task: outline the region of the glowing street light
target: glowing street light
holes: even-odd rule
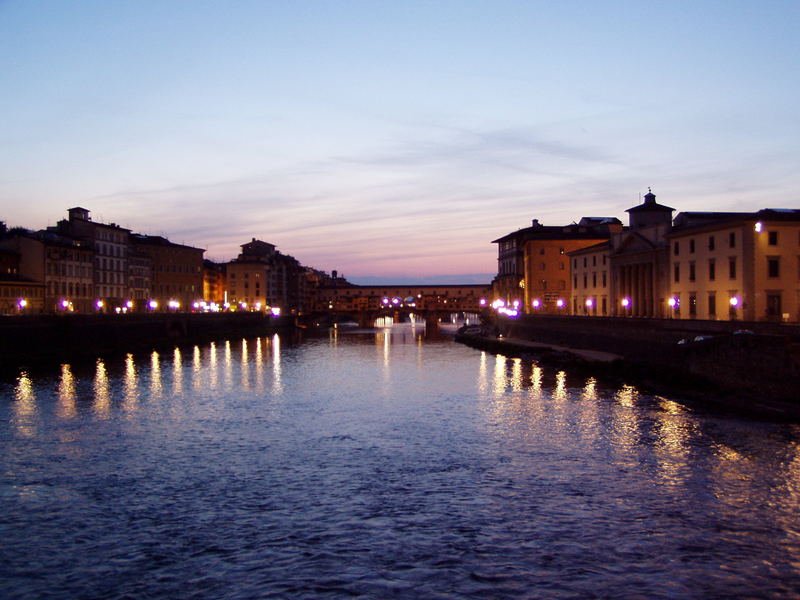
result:
[[[734,309],[739,306],[740,300],[738,296],[734,296],[729,299],[730,306],[731,305]]]
[[[485,298],[481,298],[479,301],[479,305],[483,307],[484,306],[487,304],[487,300]]]
[[[594,303],[593,299],[589,298],[585,301],[586,308],[591,309],[594,305]]]
[[[630,308],[630,307],[632,303],[630,298],[626,297],[621,300],[622,307],[626,309]]]
[[[126,303],[126,307],[129,309],[132,309],[134,305],[133,301],[132,300],[128,300]]]
[[[535,309],[539,309],[541,305],[541,301],[538,299],[534,299],[532,302],[532,307]]]
[[[755,223],[754,229],[756,233],[761,233],[763,230],[763,223],[760,221],[759,221]]]
[[[20,311],[24,310],[27,307],[28,303],[26,299],[22,298],[21,297],[18,301],[18,307]]]
[[[564,308],[565,304],[565,302],[563,299],[559,298],[556,303],[557,307],[560,309]]]
[[[280,316],[281,312],[281,308],[277,307],[272,307],[271,310],[272,315],[276,317]]]
[[[158,307],[158,302],[155,300],[150,300],[148,303],[148,308],[151,310],[156,310]]]

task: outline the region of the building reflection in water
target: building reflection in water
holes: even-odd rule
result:
[[[503,355],[499,354],[495,356],[495,361],[493,373],[493,378],[492,393],[495,398],[500,398],[504,396],[507,387],[506,368],[506,362],[507,358]]]
[[[135,412],[139,401],[138,378],[133,355],[129,353],[126,357],[125,364],[125,369],[123,377],[123,387],[124,391],[123,408],[127,413],[131,413]]]
[[[201,352],[199,347],[196,344],[193,348],[192,369],[192,385],[194,390],[198,391],[202,389],[204,385]]]
[[[264,356],[263,351],[262,338],[256,338],[255,355],[255,383],[256,391],[263,392],[264,388],[264,371],[263,366]]]
[[[154,398],[161,398],[163,395],[163,389],[159,354],[155,351],[151,352],[150,371],[150,395]]]
[[[552,396],[555,401],[562,403],[567,400],[568,397],[566,381],[566,372],[562,370],[556,374],[556,378],[555,385]]]
[[[209,387],[212,389],[216,389],[218,385],[217,347],[215,342],[211,342],[209,346],[209,352],[208,369],[209,373],[208,377],[209,381]]]
[[[182,394],[183,390],[183,373],[182,354],[179,347],[175,347],[173,354],[173,363],[172,386],[172,393],[176,395]]]
[[[224,365],[224,383],[225,389],[230,389],[232,385],[233,380],[232,371],[233,367],[232,362],[231,348],[231,344],[230,340],[225,340]]]
[[[530,398],[537,399],[542,398],[542,387],[543,371],[538,365],[532,365],[530,381],[531,383],[529,391]]]
[[[586,380],[581,396],[583,400],[588,401],[593,401],[597,399],[596,381],[592,376]]]
[[[241,341],[241,357],[240,362],[241,384],[242,389],[249,390],[250,388],[250,375],[249,356],[247,339],[243,338]]]
[[[598,402],[600,398],[597,388],[597,382],[595,378],[589,377],[585,382],[582,390],[580,396],[581,401],[574,404],[573,409],[575,412],[575,420],[578,430],[585,442],[591,443],[597,440],[601,435],[602,426],[600,422]]]
[[[22,437],[32,437],[36,432],[35,422],[37,409],[32,381],[26,372],[22,372],[17,380],[14,393],[13,415],[15,431]]]
[[[516,392],[520,392],[523,388],[522,365],[522,360],[518,358],[513,358],[512,363],[510,381],[511,389]]]
[[[671,485],[685,482],[690,473],[688,462],[691,439],[695,433],[693,421],[687,418],[685,409],[679,404],[673,401],[658,397],[660,411],[657,412],[656,421],[653,427],[656,438],[655,447],[655,453],[659,474],[664,482]]]
[[[111,394],[106,365],[102,359],[97,359],[94,383],[94,411],[97,417],[103,419],[108,418],[110,414]]]
[[[385,330],[380,334],[382,337],[383,363],[385,376],[386,374],[388,378],[389,372],[390,346],[391,340],[391,334],[390,330]]]
[[[633,386],[623,385],[614,396],[614,403],[611,410],[612,421],[611,426],[611,446],[617,453],[625,466],[638,466],[639,460],[636,450],[637,445],[641,442],[640,425],[639,419],[640,413],[636,405],[638,397],[638,392]]]
[[[478,374],[478,391],[482,394],[486,394],[489,388],[488,377],[488,368],[487,364],[488,360],[488,353],[482,350],[479,357]]]
[[[61,364],[61,372],[58,389],[58,402],[56,408],[56,414],[61,418],[71,419],[75,417],[77,413],[76,408],[76,381],[69,364]]]
[[[273,375],[272,393],[276,395],[282,394],[283,390],[281,359],[281,341],[278,334],[274,334],[272,338],[272,353]]]

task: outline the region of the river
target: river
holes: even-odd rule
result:
[[[542,368],[529,361],[490,355],[405,325],[371,331],[339,330],[295,343],[277,336],[241,339],[25,372],[0,383],[0,574],[0,598],[9,599],[501,598],[673,598],[788,597],[800,591],[800,428],[688,407],[678,399],[647,395],[632,387],[609,388],[591,378]]]

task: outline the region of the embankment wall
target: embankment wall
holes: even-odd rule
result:
[[[231,335],[261,335],[292,324],[287,321],[256,313],[231,313],[92,315],[40,315],[0,318],[0,362],[6,367],[46,360],[64,360],[97,356],[107,353],[133,351],[170,344],[197,343]]]
[[[600,350],[617,354],[626,361],[665,379],[686,375],[704,380],[727,393],[800,404],[800,327],[775,323],[760,323],[599,318],[544,316],[531,316],[518,319],[499,319],[497,325],[506,336],[582,349]],[[710,336],[708,340],[693,341],[699,335]],[[744,329],[753,333],[733,334]]]

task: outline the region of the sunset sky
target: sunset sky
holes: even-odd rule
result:
[[[355,282],[424,280],[489,281],[496,268],[496,238],[538,220],[559,225],[587,216],[624,216],[650,185],[660,201],[679,210],[754,210],[767,207],[800,207],[800,2],[570,2],[200,1],[0,1],[0,221],[36,229],[55,224],[72,205],[91,209],[93,218],[207,249],[206,257],[228,261],[252,236],[269,242],[307,265],[340,272]]]

